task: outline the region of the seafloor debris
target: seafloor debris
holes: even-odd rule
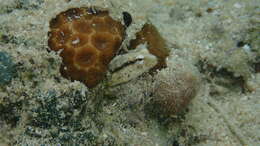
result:
[[[124,31],[123,25],[119,22],[112,19],[109,15],[109,11],[92,8],[87,8],[83,7],[81,8],[73,8],[59,14],[55,18],[50,21],[50,37],[48,43],[49,46],[52,50],[61,52],[60,55],[63,59],[63,63],[61,67],[61,72],[63,76],[72,80],[77,80],[83,82],[86,86],[91,88],[95,86],[103,79],[107,69],[107,66],[112,59],[115,55],[119,48],[123,39]]]

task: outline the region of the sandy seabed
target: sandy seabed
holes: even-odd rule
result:
[[[260,40],[260,0],[254,0],[132,0],[0,0],[0,145],[69,145],[140,146],[218,146],[222,145],[231,146],[257,146],[260,142]],[[73,7],[89,7],[98,6],[109,10],[111,17],[123,23],[123,17],[122,12],[128,12],[132,17],[132,23],[127,29],[124,43],[127,47],[130,40],[135,38],[135,33],[139,31],[145,23],[150,23],[157,27],[162,36],[165,40],[170,51],[170,55],[167,60],[168,68],[173,68],[172,72],[166,69],[159,72],[163,76],[175,76],[178,71],[194,74],[200,81],[200,88],[196,96],[182,114],[177,116],[151,115],[147,107],[152,96],[153,77],[146,75],[140,76],[126,83],[113,87],[105,88],[106,80],[94,89],[89,89],[83,84],[77,81],[72,82],[61,76],[59,70],[62,60],[57,53],[48,50],[48,39],[49,21],[61,12]]]

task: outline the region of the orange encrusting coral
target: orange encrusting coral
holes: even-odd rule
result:
[[[73,80],[77,80],[83,82],[87,87],[91,88],[97,85],[104,77],[107,70],[107,66],[114,56],[120,47],[125,32],[124,27],[120,22],[113,20],[109,15],[109,11],[91,8],[81,7],[83,8],[71,8],[64,12],[62,12],[50,21],[50,28],[48,44],[51,50],[60,51],[60,56],[62,57],[63,61],[62,65],[60,69],[62,75],[67,78]]]
[[[166,59],[169,55],[169,51],[166,47],[166,43],[165,41],[160,34],[155,26],[151,24],[146,23],[143,27],[141,31],[139,31],[136,35],[136,39],[130,41],[130,48],[135,48],[140,44],[142,44],[147,43],[149,52],[158,58],[158,62],[155,67],[152,68],[151,71],[152,72],[156,71],[157,69],[161,69],[166,67]]]

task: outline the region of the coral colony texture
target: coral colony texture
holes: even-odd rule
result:
[[[95,86],[104,78],[107,68],[107,66],[118,50],[121,44],[123,38],[124,32],[124,26],[119,22],[112,19],[109,15],[108,11],[96,9],[97,8],[72,8],[68,10],[59,14],[53,19],[50,22],[50,26],[51,30],[49,33],[50,37],[48,43],[51,50],[57,51],[61,51],[60,54],[63,60],[63,63],[60,69],[63,76],[72,80],[77,80],[83,82],[86,86],[90,88]]]

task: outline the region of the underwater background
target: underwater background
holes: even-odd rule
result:
[[[260,0],[254,0],[0,0],[0,146],[21,146],[70,145],[105,146],[246,146],[257,146],[260,142]]]

